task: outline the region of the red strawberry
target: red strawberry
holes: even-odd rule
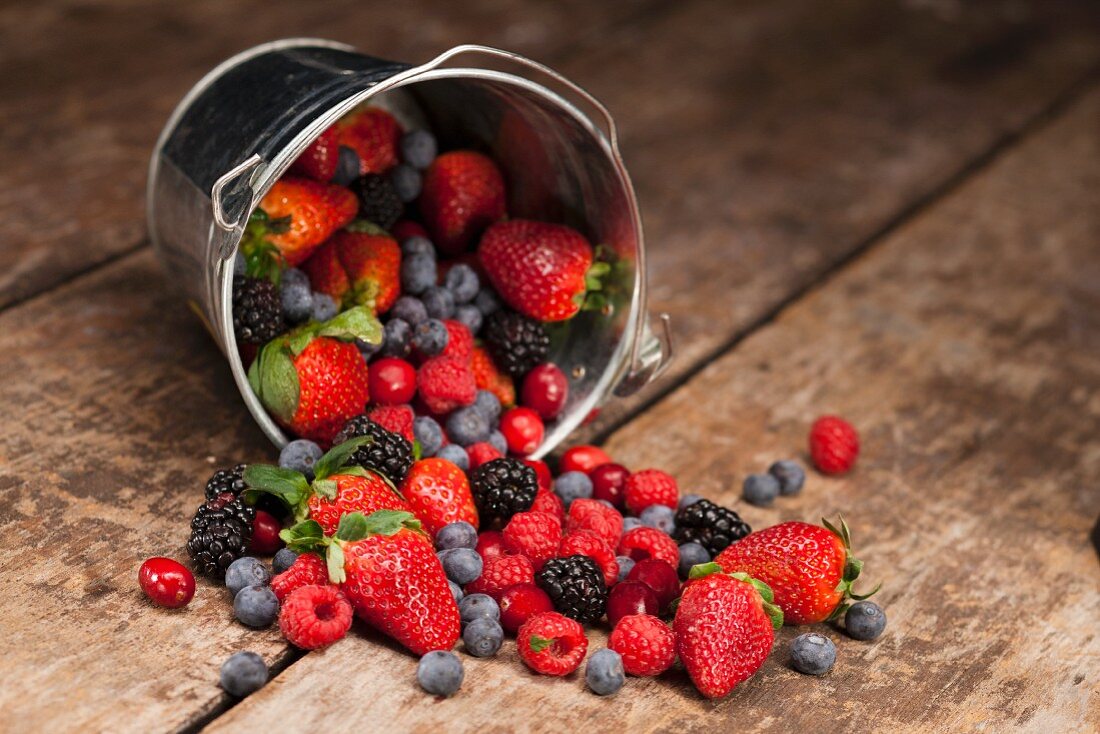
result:
[[[336,173],[339,155],[339,143],[337,130],[334,126],[327,129],[304,150],[290,167],[288,173],[307,177],[322,182],[329,182]]]
[[[427,532],[433,537],[446,524],[458,521],[468,522],[476,528],[478,524],[478,516],[466,475],[460,468],[451,462],[440,458],[429,458],[415,462],[401,485],[402,493]]]
[[[485,232],[478,246],[478,256],[490,281],[505,302],[517,311],[540,321],[559,321],[569,319],[581,309],[588,291],[600,289],[600,279],[611,269],[607,263],[593,263],[593,249],[583,235],[567,226],[515,219],[494,224]]]
[[[414,442],[413,423],[415,415],[411,407],[407,405],[379,405],[371,408],[366,414],[369,419],[391,432],[402,436],[410,442]]]
[[[486,390],[494,394],[505,408],[510,408],[516,404],[516,394],[514,384],[511,378],[497,368],[487,350],[479,346],[473,348],[471,359],[471,367],[477,389]]]
[[[728,572],[745,572],[769,585],[774,592],[776,604],[782,609],[789,624],[809,624],[839,617],[847,608],[847,599],[864,599],[875,593],[876,589],[865,595],[853,594],[851,587],[860,574],[863,564],[850,554],[850,532],[842,517],[839,530],[823,518],[823,527],[801,522],[787,522],[752,533],[721,552],[714,561]]]
[[[367,305],[376,314],[384,313],[393,305],[400,293],[400,275],[401,251],[396,241],[383,231],[368,223],[353,223],[348,229],[339,231],[320,247],[314,253],[302,266],[309,277],[313,290],[325,293],[344,306]]]
[[[488,226],[505,216],[505,191],[503,177],[495,163],[488,157],[472,151],[454,151],[438,156],[425,173],[419,203],[423,217],[436,245],[444,255],[456,255],[465,250]]]
[[[852,468],[859,454],[860,443],[858,434],[852,425],[838,416],[827,415],[820,418],[812,425],[809,437],[810,452],[815,466],[826,475],[844,474]]]
[[[432,413],[445,414],[459,407],[472,404],[476,397],[477,388],[473,374],[468,366],[460,361],[443,356],[438,356],[427,360],[418,370],[417,385],[419,396]]]
[[[402,133],[401,127],[391,114],[381,108],[369,107],[344,117],[336,126],[340,144],[348,147],[355,151],[360,161],[360,175],[371,173],[383,173],[395,165],[398,161],[397,147]]]
[[[261,201],[257,212],[251,219],[241,246],[247,261],[266,242],[275,246],[288,266],[295,267],[307,259],[313,251],[337,230],[351,222],[357,213],[359,204],[355,194],[345,188],[304,178],[286,176],[277,181]]]
[[[350,512],[358,511],[367,514],[384,509],[393,510],[410,511],[410,506],[393,488],[385,479],[373,472],[365,469],[365,477],[354,474],[339,474],[329,477],[336,487],[320,484],[315,480],[313,484],[315,488],[314,492],[307,501],[308,511],[307,516],[319,523],[326,534],[334,534],[342,516]]]
[[[676,611],[673,627],[676,637],[676,651],[697,689],[708,698],[718,698],[726,695],[739,683],[750,677],[761,667],[771,650],[776,632],[783,624],[783,613],[771,602],[772,594],[766,585],[744,574],[726,575],[712,563],[693,569],[694,579],[685,588]]]

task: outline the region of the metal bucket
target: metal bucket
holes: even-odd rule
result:
[[[192,305],[205,320],[227,358],[245,403],[268,437],[281,448],[288,439],[250,389],[233,332],[231,306],[233,259],[247,219],[271,186],[310,143],[339,118],[366,101],[387,107],[406,123],[431,127],[443,147],[470,147],[490,153],[505,172],[511,216],[565,223],[613,249],[622,264],[620,287],[602,312],[584,312],[553,331],[551,357],[570,378],[569,400],[558,421],[550,426],[536,457],[551,451],[610,395],[628,396],[660,374],[671,357],[667,315],[662,314],[661,338],[655,338],[647,327],[644,240],[635,195],[618,150],[615,126],[607,110],[589,94],[550,69],[515,54],[482,46],[460,45],[417,67],[367,56],[346,45],[318,39],[288,39],[251,48],[216,67],[183,98],[163,130],[151,160],[147,193],[147,216],[152,242],[172,281],[182,285]]]

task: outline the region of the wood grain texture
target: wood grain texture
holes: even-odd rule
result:
[[[823,625],[839,649],[837,668],[822,680],[798,675],[784,665],[789,640],[807,628],[786,629],[762,672],[719,703],[702,701],[679,670],[648,681],[634,679],[613,699],[600,699],[586,692],[579,674],[564,681],[539,678],[519,668],[510,642],[500,660],[467,660],[467,683],[454,699],[434,703],[416,690],[414,659],[355,636],[320,655],[309,655],[215,722],[211,731],[263,731],[292,718],[306,729],[340,725],[329,687],[335,669],[344,688],[364,692],[357,704],[358,717],[399,721],[410,731],[558,731],[575,721],[594,731],[717,731],[735,723],[739,731],[1095,731],[1100,725],[1100,571],[1087,537],[1100,505],[1100,250],[1100,213],[1094,205],[1100,179],[1100,90],[1082,103],[919,218],[612,437],[608,450],[630,466],[658,465],[678,475],[682,488],[738,505],[740,479],[780,457],[802,454],[808,424],[820,413],[835,410],[861,428],[864,454],[854,474],[838,480],[812,475],[803,493],[766,509],[738,507],[754,526],[845,513],[869,582],[885,582],[879,598],[891,622],[875,644],[858,643]]]

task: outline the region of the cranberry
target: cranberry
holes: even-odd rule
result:
[[[502,454],[491,444],[487,442],[479,442],[466,448],[469,462],[468,474],[481,465],[492,460],[502,458]]]
[[[544,435],[544,426],[542,420],[536,412],[530,408],[519,407],[506,411],[502,416],[500,422],[500,430],[506,440],[510,452],[522,456],[528,455],[537,449],[541,443]]]
[[[154,557],[145,561],[140,567],[138,576],[139,584],[144,593],[156,604],[163,607],[174,608],[185,606],[193,597],[195,590],[195,580],[191,571],[177,561],[162,557]]]
[[[249,545],[249,552],[261,555],[272,555],[284,546],[279,536],[282,526],[281,522],[271,514],[263,510],[257,510],[253,524],[252,538]]]
[[[499,599],[500,619],[501,626],[507,631],[514,634],[528,619],[536,614],[555,611],[550,597],[541,588],[531,583],[521,583],[509,587],[502,592]]]
[[[427,238],[429,235],[426,229],[421,225],[413,220],[401,220],[394,224],[390,231],[393,237],[400,242],[415,236],[421,236]]]
[[[600,448],[590,445],[581,445],[568,449],[562,456],[560,463],[560,473],[571,471],[580,471],[587,474],[600,465],[612,463],[611,458]]]
[[[539,487],[546,489],[550,489],[553,481],[552,475],[548,465],[544,461],[524,458],[520,460],[525,464],[535,470]]]
[[[644,582],[627,580],[617,584],[612,588],[608,598],[607,607],[607,618],[613,629],[622,617],[637,614],[648,614],[657,616],[660,606],[656,592]]]
[[[559,415],[568,397],[568,382],[562,370],[554,363],[543,363],[533,368],[524,379],[521,390],[521,403],[534,410],[545,420],[551,420]]]
[[[502,533],[495,531],[484,531],[479,534],[475,550],[481,556],[484,561],[506,554],[503,544],[503,538]]]
[[[591,471],[589,475],[593,485],[593,498],[605,500],[620,510],[625,506],[625,483],[631,472],[619,464],[609,463],[598,466]]]
[[[416,370],[409,362],[395,357],[383,357],[371,363],[368,372],[368,391],[372,402],[379,405],[398,405],[410,402],[416,393]]]
[[[656,559],[646,559],[637,562],[626,577],[628,581],[639,581],[650,587],[655,592],[661,611],[665,610],[672,601],[679,595],[680,583],[677,570],[667,563]]]

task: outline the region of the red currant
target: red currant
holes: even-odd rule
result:
[[[520,459],[523,463],[535,470],[539,487],[546,489],[550,489],[552,484],[553,478],[548,465],[544,461],[531,459]]]
[[[590,445],[580,445],[568,449],[563,455],[560,462],[560,473],[571,471],[580,471],[587,474],[600,465],[612,463],[611,457],[600,448]]]
[[[568,397],[568,382],[562,370],[554,363],[543,363],[533,368],[524,379],[521,390],[521,403],[534,410],[545,420],[551,420],[559,415]]]
[[[633,581],[627,580],[613,586],[608,597],[607,608],[607,618],[613,629],[622,617],[637,614],[648,614],[656,616],[660,607],[657,595],[651,587],[640,581]]]
[[[622,509],[625,504],[625,484],[630,472],[623,465],[612,463],[599,465],[591,471],[589,475],[593,485],[593,499],[602,499],[609,502],[618,509]]]
[[[541,443],[544,435],[544,426],[539,414],[529,408],[519,407],[506,411],[502,416],[500,422],[500,431],[504,436],[510,452],[522,456],[527,455],[536,450]]]
[[[550,597],[540,588],[532,583],[521,583],[507,588],[501,593],[499,601],[500,617],[501,626],[507,631],[514,634],[531,617],[537,614],[554,610]]]
[[[258,555],[272,555],[284,545],[279,536],[282,526],[279,520],[269,513],[263,510],[257,510],[253,524],[253,530],[249,547],[249,551]]]
[[[395,357],[385,357],[372,362],[369,367],[368,378],[368,390],[372,402],[379,405],[397,405],[409,403],[416,393],[416,370],[409,362]]]
[[[664,561],[655,559],[646,559],[637,562],[626,577],[628,581],[639,581],[650,587],[655,592],[661,611],[665,610],[672,601],[679,595],[680,587],[680,580],[676,569]]]
[[[195,580],[191,571],[177,561],[162,557],[153,557],[145,561],[140,567],[138,576],[139,584],[144,593],[157,605],[169,608],[179,608],[189,603],[195,593]]]

